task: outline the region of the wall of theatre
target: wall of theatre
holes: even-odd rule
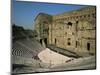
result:
[[[38,15],[38,16],[35,21],[35,28],[38,33],[39,38],[42,39],[47,39],[43,41],[46,41],[46,44],[52,44],[58,47],[70,50],[76,52],[86,52],[90,53],[95,54],[96,40],[96,34],[95,36],[96,28],[96,8],[95,6],[91,6],[89,7],[83,8],[79,10],[75,10],[73,11],[67,12],[60,14],[51,16],[46,14],[42,14]]]
[[[89,8],[85,8],[83,9],[70,12],[68,12],[61,14],[53,16],[53,21],[52,26],[49,27],[49,43],[52,44],[56,45],[56,46],[70,50],[76,51],[83,52],[95,53],[95,40],[96,36],[95,38],[96,22],[96,8],[94,7],[87,7]]]

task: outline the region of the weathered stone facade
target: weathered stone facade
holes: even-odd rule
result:
[[[35,30],[37,31],[38,35],[37,39],[43,44],[43,40],[46,45],[51,44],[56,46],[62,48],[75,52],[84,53],[82,52],[86,53],[95,54],[96,46],[96,7],[94,6],[89,6],[81,9],[68,12],[62,13],[63,14],[53,15],[54,16],[46,14],[42,13],[41,13],[36,17],[35,22]]]

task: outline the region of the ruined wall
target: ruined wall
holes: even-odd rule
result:
[[[63,48],[67,50],[70,50],[76,52],[81,52],[81,53],[83,52],[95,54],[96,40],[95,31],[96,33],[96,7],[94,6],[89,6],[91,7],[86,7],[81,9],[68,12],[63,13],[61,14],[53,15],[52,18],[48,17],[49,18],[42,18],[44,17],[43,13],[40,21],[40,19],[36,20],[36,27],[37,31],[39,34],[40,38],[47,38],[48,40],[48,44],[51,44],[61,48]],[[46,25],[40,29],[39,28],[38,26],[41,25],[38,23],[43,23],[45,21],[48,23],[43,25]],[[48,29],[48,34],[42,34],[42,31],[44,30],[40,31],[41,29]],[[52,20],[52,21],[49,20],[53,19]],[[42,20],[44,21],[41,21]]]
[[[95,38],[96,22],[96,7],[92,6],[91,7],[87,7],[82,9],[69,12],[66,12],[62,14],[54,15],[53,18],[53,23],[50,29],[52,30],[48,33],[52,34],[48,36],[50,37],[51,35],[51,38],[49,38],[50,42],[50,44],[53,44],[59,47],[70,50],[76,52],[84,52],[95,53],[95,45],[96,47],[95,43],[96,37]]]

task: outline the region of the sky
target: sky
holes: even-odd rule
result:
[[[16,1],[14,0],[12,4],[12,15],[11,13],[12,17],[12,24],[15,24],[19,26],[23,26],[25,29],[29,29],[33,30],[34,28],[33,29],[34,25],[34,20],[37,15],[42,12],[42,13],[46,13],[52,15],[60,14],[66,12],[79,9],[85,7],[84,5],[79,5],[65,4],[50,3],[45,3],[41,2],[43,3],[39,2],[30,2],[20,1]]]

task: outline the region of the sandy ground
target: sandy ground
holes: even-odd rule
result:
[[[63,55],[62,55],[50,50],[51,49],[46,48],[46,49],[39,53],[38,56],[42,62],[52,64],[62,64],[67,62],[71,60],[72,59],[74,58],[67,57]]]

